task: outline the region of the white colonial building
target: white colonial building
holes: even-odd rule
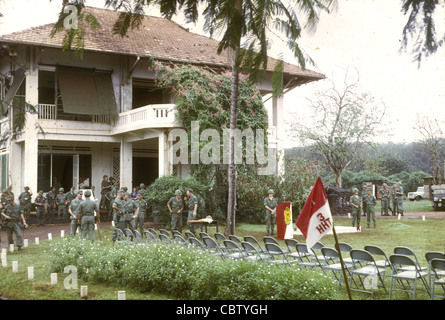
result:
[[[145,15],[141,28],[132,31],[125,37],[112,34],[112,27],[119,13],[109,10],[87,7],[88,11],[95,15],[101,25],[101,29],[85,32],[85,51],[82,59],[62,49],[63,32],[51,38],[50,33],[54,24],[49,24],[5,35],[0,38],[0,96],[2,100],[2,115],[0,119],[0,128],[3,138],[0,148],[0,186],[2,191],[12,184],[14,194],[19,194],[28,185],[35,194],[39,190],[48,191],[51,185],[58,183],[67,190],[72,186],[77,187],[83,183],[99,187],[104,175],[113,176],[123,186],[136,186],[141,183],[150,184],[159,176],[171,174],[187,175],[187,170],[183,167],[173,169],[168,138],[169,131],[182,125],[176,120],[174,101],[167,91],[154,86],[154,78],[148,67],[150,56],[166,63],[195,65],[219,71],[231,69],[227,56],[216,54],[218,41],[188,31],[173,21]],[[269,143],[279,150],[284,148],[282,143],[284,135],[279,126],[282,121],[283,98],[274,98],[270,115]],[[323,74],[301,69],[295,65],[285,64],[283,77],[287,89],[324,78]],[[36,112],[27,111],[25,128],[13,136],[13,126],[24,109],[25,102],[35,107]],[[272,92],[271,83],[267,80],[257,86],[265,96]],[[271,58],[269,76],[274,64]]]

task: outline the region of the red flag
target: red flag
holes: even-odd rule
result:
[[[326,234],[331,230],[333,225],[332,216],[324,187],[321,178],[319,177],[316,182],[302,209],[300,214],[296,222],[296,224],[306,239],[307,248],[309,249]]]

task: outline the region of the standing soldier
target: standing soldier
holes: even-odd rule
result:
[[[403,183],[399,182],[397,184],[396,195],[397,193],[397,208],[398,212],[401,216],[405,215],[403,213],[403,201],[404,193],[403,189],[402,184]]]
[[[193,193],[193,189],[189,189],[185,192],[188,198],[188,210],[187,225],[189,228],[190,232],[191,232],[196,235],[196,231],[195,227],[196,226],[189,222],[190,221],[195,220],[197,216],[198,205],[198,201],[196,197]]]
[[[110,194],[110,207],[108,219],[111,221],[114,221],[114,213],[113,204],[115,199],[116,199],[119,189],[119,184],[117,183],[115,183],[112,190]]]
[[[66,193],[64,193],[64,188],[60,187],[62,188],[59,188],[59,193],[56,197],[56,201],[58,212],[58,222],[60,223],[67,222],[67,217],[68,219],[67,212],[67,205],[69,201],[68,197]]]
[[[390,193],[388,187],[389,186],[385,183],[383,183],[383,187],[380,191],[381,199],[381,203],[382,211],[381,215],[388,216],[389,216],[388,212],[389,200]]]
[[[374,230],[376,227],[375,209],[374,208],[377,203],[377,201],[375,197],[371,192],[371,190],[369,187],[367,190],[367,195],[365,199],[366,203],[367,213],[367,226],[368,230],[370,226],[370,221],[372,217],[373,225]]]
[[[138,193],[141,193],[144,198],[146,194],[146,191],[147,193],[146,187],[144,183],[141,183],[140,186],[140,190],[139,188]]]
[[[16,235],[18,251],[22,251],[21,246],[23,245],[23,241],[21,233],[21,229],[19,224],[21,219],[25,228],[28,226],[24,217],[23,212],[20,205],[15,203],[13,196],[8,196],[7,201],[8,199],[8,204],[3,208],[1,213],[4,218],[8,221],[6,222],[8,240],[9,244],[14,244],[13,235],[13,231]]]
[[[68,200],[68,204],[67,205],[69,209],[69,206],[72,200],[76,198],[76,193],[74,192],[74,188],[73,185],[70,189],[70,190],[67,194]]]
[[[82,191],[78,191],[76,194],[76,198],[75,198],[70,202],[69,206],[68,211],[70,215],[71,223],[70,230],[70,234],[71,236],[75,236],[79,225],[79,218],[80,205],[82,201]]]
[[[358,194],[359,192],[357,188],[353,188],[352,190],[353,194],[350,198],[350,203],[352,207],[352,225],[354,228],[356,221],[357,223],[357,231],[359,231],[360,227],[360,214],[361,208],[360,210],[361,204],[360,199]]]
[[[24,192],[21,193],[18,198],[20,204],[24,213],[25,218],[29,223],[30,221],[31,202],[32,200],[32,192],[30,192],[30,190],[28,186],[25,186],[24,188]]]
[[[49,192],[48,192],[46,197],[47,203],[47,223],[49,223],[54,224],[55,218],[56,199],[55,198],[56,196],[55,191],[55,187],[51,187]]]
[[[170,198],[167,204],[168,209],[171,214],[171,229],[173,230],[175,229],[182,233],[182,211],[184,207],[184,203],[182,199],[182,193],[179,189],[175,191],[175,196]]]
[[[368,211],[367,212],[366,203],[366,198],[368,194],[367,191],[367,185],[365,184],[363,184],[361,194],[360,193],[361,198],[363,214],[363,216],[366,216]]]
[[[12,196],[14,199],[14,193],[12,191],[12,186],[8,186],[7,191],[6,189],[7,195],[8,196]]]
[[[139,224],[140,232],[142,235],[144,230],[144,228],[143,230],[144,224],[146,211],[148,206],[147,203],[143,197],[142,193],[137,192],[137,200],[134,202],[137,208],[137,213],[136,224],[135,229]]]
[[[105,196],[107,193],[107,192],[111,191],[112,185],[108,180],[108,176],[106,175],[103,176],[103,180],[101,183],[101,190],[100,192],[101,196],[99,209],[105,209],[106,206],[108,206],[107,200]]]
[[[113,242],[117,240],[117,234],[116,229],[120,229],[123,233],[125,228],[125,224],[123,219],[125,212],[125,210],[123,202],[123,190],[119,189],[117,193],[117,195],[113,202],[113,219],[115,226],[115,230],[113,230],[112,238]]]
[[[81,202],[79,209],[79,213],[81,216],[81,238],[84,239],[88,236],[89,240],[92,241],[94,240],[95,215],[98,211],[97,203],[90,199],[91,191],[87,190],[84,195],[85,196],[85,200]]]
[[[136,209],[136,206],[134,205],[134,201],[130,199],[130,195],[128,192],[124,192],[124,199],[123,203],[125,212],[123,220],[124,222],[125,227],[123,228],[129,228],[132,232],[135,228],[135,215],[134,213]]]
[[[276,213],[277,199],[273,197],[275,191],[271,189],[267,191],[269,195],[264,200],[265,212],[266,226],[267,236],[271,235],[275,235],[274,231],[276,223]]]
[[[45,226],[45,208],[46,198],[43,197],[43,192],[41,189],[38,193],[38,195],[35,199],[36,213],[37,226]]]
[[[398,197],[396,189],[396,184],[393,184],[392,191],[391,189],[392,204],[393,208],[392,213],[393,216],[397,216],[398,212],[398,205],[397,201]]]

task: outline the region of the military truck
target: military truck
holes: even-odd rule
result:
[[[431,187],[432,191],[432,195],[431,197],[432,201],[432,205],[435,211],[444,210],[445,210],[445,184],[440,184],[436,185],[432,185]]]

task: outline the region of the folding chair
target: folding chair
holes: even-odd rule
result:
[[[148,232],[149,230],[153,235],[158,236],[158,232],[153,228],[148,228]]]
[[[321,266],[321,263],[324,263],[324,257],[321,253],[321,250],[324,246],[325,248],[324,244],[318,241],[317,241],[311,249],[311,250],[314,254],[315,255],[311,258],[314,260],[318,260]],[[318,251],[320,251],[320,254],[317,254]]]
[[[225,258],[225,254],[221,249],[218,243],[212,238],[208,236],[203,236],[202,241],[206,249],[206,251],[212,254],[220,257],[224,259]]]
[[[269,263],[272,264],[290,265],[297,262],[297,260],[290,261],[287,259],[285,251],[278,245],[274,243],[268,242],[266,242],[265,245],[267,251],[270,257]]]
[[[263,239],[264,244],[266,245],[268,243],[276,244],[277,246],[281,247],[279,243],[274,237],[268,236],[264,236]],[[284,253],[288,253],[287,249],[282,249]]]
[[[379,247],[374,245],[365,245],[364,250],[369,252],[369,253],[375,257],[380,258],[377,260],[375,260],[375,264],[376,264],[378,268],[385,269],[391,266],[390,262],[387,256],[383,250]]]
[[[285,243],[287,248],[287,258],[291,258],[295,260],[298,260],[300,256],[299,257],[299,253],[296,250],[296,246],[299,242],[295,239],[285,239]]]
[[[335,248],[338,252],[338,249],[341,253],[345,252],[348,253],[348,256],[343,256],[343,253],[342,255],[342,259],[345,264],[352,264],[352,259],[349,255],[350,251],[354,248],[349,244],[344,242],[338,242],[338,247],[340,248]]]
[[[430,287],[432,286],[432,282],[431,282],[433,275],[433,273],[431,267],[431,261],[434,259],[445,259],[445,253],[441,252],[434,251],[430,251],[425,254],[426,261],[428,262],[428,266],[429,282]],[[439,269],[439,275],[445,277],[445,272],[441,272]]]
[[[339,255],[338,251],[332,248],[326,247],[322,247],[321,250],[322,254],[324,257],[325,264],[323,265],[323,269],[332,271],[335,277],[338,282],[338,290],[340,289],[342,277],[343,277],[343,270],[341,265],[342,264],[338,262],[339,260]],[[345,264],[344,262],[344,267],[349,274],[350,276],[350,271],[353,267],[353,265],[351,264]]]
[[[158,241],[158,237],[157,239],[156,236],[149,231],[145,231],[144,234],[145,238],[147,243],[155,242]]]
[[[432,258],[431,263],[431,268],[433,276],[432,282],[431,297],[433,301],[436,296],[435,293],[435,286],[437,285],[441,286],[444,291],[444,295],[438,295],[439,298],[445,299],[445,259]]]
[[[404,271],[413,271],[417,269],[418,267],[421,271],[426,270],[427,270],[427,267],[422,267],[419,262],[414,252],[414,251],[407,247],[401,246],[396,246],[394,249],[394,254],[404,255],[409,256],[411,256],[415,262],[416,265],[414,266],[408,265],[404,267]]]
[[[164,229],[160,229],[159,232],[160,234],[164,234],[166,236],[170,238],[171,236],[170,232],[168,230]]]
[[[401,254],[394,254],[390,255],[389,259],[392,266],[392,271],[390,292],[389,299],[391,299],[392,291],[402,291],[407,293],[412,292],[413,296],[413,300],[415,300],[417,285],[417,281],[420,280],[423,282],[425,289],[431,297],[431,294],[427,283],[424,278],[428,277],[428,273],[422,271],[414,260],[409,256]],[[394,280],[400,280],[399,282],[404,289],[397,289]],[[409,287],[409,282],[413,282],[412,288]],[[408,286],[405,286],[403,283],[404,279],[406,281]]]
[[[225,239],[223,242],[226,249],[226,253],[225,256],[234,259],[242,259],[244,256],[242,250],[234,241]]]
[[[140,232],[136,230],[134,230],[133,233],[135,237],[134,240],[137,244],[139,244],[143,243],[143,238]]]
[[[124,233],[121,229],[117,228],[115,228],[116,236],[116,242],[119,243],[125,243],[126,241],[126,237]]]
[[[244,236],[244,241],[250,243],[252,245],[256,248],[258,252],[262,253],[266,253],[266,252],[261,246],[257,239],[252,236]]]
[[[205,252],[206,252],[206,249],[203,243],[196,238],[195,237],[192,237],[188,238],[189,241],[192,246],[196,248],[200,249]]]
[[[217,233],[214,234],[215,239],[219,245],[224,247],[223,241],[227,239],[222,233],[217,232]]]
[[[269,255],[262,252],[259,252],[254,244],[253,244],[249,242],[243,241],[242,240],[241,245],[244,251],[244,260],[248,260],[259,261],[267,262],[270,258],[270,256]]]
[[[127,237],[128,243],[132,243],[135,237],[131,229],[126,228],[125,230],[124,228],[124,232],[126,239]]]
[[[311,259],[314,257],[314,253],[309,251],[306,244],[302,243],[298,243],[295,245],[296,249],[297,254],[298,252],[298,257],[297,262],[299,267],[309,268],[313,270],[314,270],[318,267],[322,268],[318,259]]]
[[[373,298],[374,290],[379,288],[379,282],[384,289],[386,294],[387,291],[383,280],[386,269],[380,268],[377,266],[373,257],[368,251],[357,249],[352,249],[350,252],[351,259],[352,257],[353,267],[351,273],[350,285],[350,289],[353,290],[367,293],[371,293],[371,297]],[[354,275],[358,276],[363,289],[361,289],[356,285],[355,290],[352,286],[352,282],[357,283],[354,279]],[[362,282],[367,279],[366,283]],[[368,290],[370,287],[371,291]]]
[[[181,234],[177,233],[176,232],[173,236],[173,242],[181,244],[187,246],[189,245],[189,241],[188,243],[187,241]]]
[[[211,237],[205,232],[201,232],[200,231],[199,236],[201,240],[202,241],[203,241],[203,237]]]
[[[229,235],[229,240],[230,240],[238,244],[241,244],[242,240],[238,237],[235,235]]]
[[[190,238],[196,238],[196,235],[189,231],[185,231],[185,237],[188,241]]]
[[[170,243],[171,241],[171,239],[166,234],[162,233],[161,232],[158,236],[158,237],[161,242]]]

